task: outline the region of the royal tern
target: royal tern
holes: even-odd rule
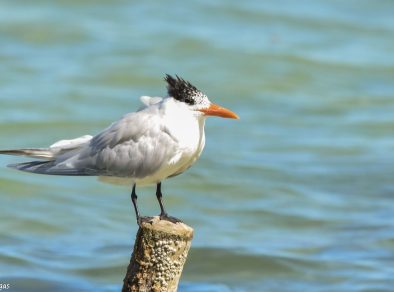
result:
[[[137,204],[136,186],[156,184],[156,196],[160,206],[160,218],[164,220],[177,221],[177,219],[168,216],[162,201],[161,182],[165,179],[181,174],[191,166],[199,157],[205,145],[204,125],[207,116],[217,116],[227,118],[238,119],[237,115],[229,110],[211,102],[208,97],[189,82],[177,76],[175,78],[167,74],[165,78],[168,94],[166,98],[144,96],[140,98],[144,106],[137,111],[125,115],[95,136],[86,135],[75,139],[58,141],[47,148],[31,148],[0,151],[0,154],[19,155],[37,158],[43,160],[13,164],[8,166],[19,170],[40,174],[78,176],[103,176],[129,178],[132,184],[131,197],[138,223],[141,219]]]

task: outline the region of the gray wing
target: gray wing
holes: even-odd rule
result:
[[[159,105],[155,104],[148,107],[138,112],[128,114],[97,135],[92,138],[89,144],[75,152],[72,151],[59,156],[51,163],[45,164],[34,165],[36,172],[49,174],[70,175],[87,175],[110,176],[141,178],[151,175],[164,163],[169,161],[176,153],[177,143],[163,123]],[[30,171],[25,165],[25,169],[20,170]]]

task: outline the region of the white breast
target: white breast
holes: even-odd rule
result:
[[[151,176],[135,180],[137,184],[147,184],[156,183],[166,178],[180,174],[190,167],[199,157],[205,145],[205,138],[204,131],[205,117],[194,115],[185,105],[169,100],[168,103],[176,103],[174,104],[165,104],[166,107],[162,122],[162,131],[173,138],[177,142],[175,147],[169,151],[170,154],[167,161]]]

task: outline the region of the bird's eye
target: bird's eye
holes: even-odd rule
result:
[[[185,97],[185,98],[184,102],[190,105],[194,105],[195,103],[195,102],[194,98],[190,97]]]

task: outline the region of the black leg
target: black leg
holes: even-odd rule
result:
[[[168,214],[165,210],[164,205],[162,201],[162,197],[163,197],[161,190],[161,183],[160,181],[157,185],[156,194],[157,199],[159,203],[161,211],[160,214],[160,219],[163,220],[169,221],[173,223],[182,222],[182,221],[174,217],[168,216]]]
[[[160,181],[157,185],[156,194],[157,199],[159,203],[161,211],[160,213],[160,217],[163,218],[168,216],[167,212],[165,210],[162,200],[161,183]]]
[[[137,197],[138,199],[136,192],[135,193],[136,185],[137,184],[134,184],[132,189],[131,198],[134,208],[137,221],[138,225],[140,222],[140,215],[137,204]]]

